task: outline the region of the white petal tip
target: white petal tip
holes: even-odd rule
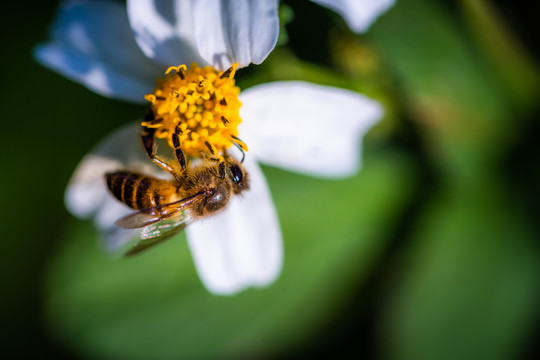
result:
[[[376,19],[394,5],[395,0],[313,0],[313,1],[338,13],[345,21],[351,30],[357,33],[365,33],[376,20]]]
[[[362,137],[384,116],[384,110],[381,104],[361,94],[349,90],[297,81],[288,81],[262,84],[248,89],[241,94],[242,107],[241,114],[244,121],[240,129],[243,140],[250,145],[250,153],[265,163],[313,176],[335,178],[352,175],[359,169]]]

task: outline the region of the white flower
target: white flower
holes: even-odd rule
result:
[[[385,12],[394,5],[395,0],[311,0],[314,2],[333,10],[343,17],[350,29],[357,33],[365,32],[372,24],[376,20],[378,16]]]
[[[362,136],[382,117],[383,109],[378,103],[352,91],[300,82],[273,82],[249,88],[240,94],[242,123],[239,128],[240,137],[250,148],[244,164],[250,175],[251,188],[244,196],[233,198],[227,208],[216,216],[187,226],[188,242],[201,280],[210,292],[223,295],[233,294],[249,286],[265,286],[273,282],[281,271],[283,256],[282,237],[278,219],[266,181],[257,161],[310,175],[324,177],[343,177],[357,172],[360,162],[358,156]],[[103,95],[134,101],[145,101],[143,96],[153,89],[156,80],[169,65],[188,64],[193,61],[206,62],[221,70],[238,61],[241,66],[262,62],[275,45],[278,30],[277,1],[173,1],[127,0],[127,9],[114,1],[70,1],[62,5],[53,28],[50,41],[37,47],[35,54],[40,62]],[[112,134],[86,156],[76,170],[66,192],[66,205],[74,215],[84,218],[92,217],[106,238],[106,245],[111,251],[119,248],[137,231],[120,229],[113,224],[116,219],[132,211],[111,196],[104,185],[104,172],[127,166],[139,166],[152,173],[156,168],[146,156],[137,140],[139,129],[135,126],[127,126]]]

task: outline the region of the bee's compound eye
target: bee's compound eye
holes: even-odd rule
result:
[[[234,164],[230,166],[231,175],[232,180],[237,184],[240,184],[243,180],[243,173],[239,166],[235,164]]]

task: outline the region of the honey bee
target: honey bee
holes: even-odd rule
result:
[[[215,214],[226,207],[232,196],[238,195],[249,188],[248,174],[240,162],[230,157],[225,157],[226,161],[217,163],[209,159],[202,159],[197,165],[184,166],[181,171],[171,171],[174,178],[167,180],[131,171],[121,170],[105,174],[108,189],[116,198],[129,207],[137,211],[121,218],[116,221],[116,225],[126,229],[143,228],[139,240],[131,249],[126,252],[125,256],[136,254],[164,240],[182,230],[189,224],[201,218]]]

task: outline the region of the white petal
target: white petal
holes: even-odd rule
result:
[[[216,68],[223,70],[238,62],[241,67],[247,66],[251,63],[260,64],[275,47],[279,33],[278,0],[239,0],[235,1],[221,0],[200,0],[192,2],[195,23],[197,46],[202,57]]]
[[[70,181],[66,194],[66,203],[68,210],[77,216],[82,218],[90,216],[97,212],[108,194],[104,178],[104,173],[128,167],[133,168],[138,168],[143,171],[152,166],[145,154],[140,141],[140,125],[132,124],[123,127],[112,133],[102,141],[87,155],[83,159],[76,169]]]
[[[183,64],[190,65],[192,61],[201,63],[201,59],[195,47],[194,20],[190,1],[186,0],[127,0],[127,9],[129,21],[134,32],[136,41],[143,52],[150,58],[165,67]]]
[[[136,125],[130,125],[119,129],[106,138],[92,151],[83,159],[76,169],[66,189],[65,198],[66,207],[72,214],[80,218],[93,218],[97,227],[106,238],[105,246],[109,250],[114,251],[118,250],[131,238],[139,231],[121,229],[113,224],[119,218],[133,211],[114,198],[107,189],[104,176],[105,172],[126,168],[135,169],[149,174],[155,168],[147,158],[139,141],[140,126]]]
[[[243,91],[240,96],[243,105],[239,111],[243,120],[239,128],[240,137],[245,141],[250,151],[258,160],[290,170],[317,176],[336,177],[351,175],[358,170],[360,163],[359,154],[362,137],[383,115],[383,108],[379,103],[353,91],[303,82],[290,81],[269,83],[256,86]]]
[[[140,50],[134,40],[132,31],[127,20],[125,9],[119,3],[107,1],[80,1],[62,3],[52,28],[50,41],[36,47],[34,54],[37,60],[48,67],[104,96],[139,102],[145,102],[143,95],[152,91],[155,84],[155,79],[163,74],[163,70],[147,58]]]
[[[250,189],[242,196],[238,196],[232,199],[227,209],[215,216],[190,225],[187,229],[188,241],[198,273],[203,283],[211,293],[222,295],[231,295],[251,286],[261,287],[266,286],[275,281],[281,270],[283,258],[282,237],[279,222],[265,178],[257,164],[246,158],[245,164],[250,176]]]
[[[354,32],[359,33],[365,32],[380,15],[387,11],[390,7],[394,5],[395,0],[311,0],[317,3],[333,10],[343,17],[347,24]]]

